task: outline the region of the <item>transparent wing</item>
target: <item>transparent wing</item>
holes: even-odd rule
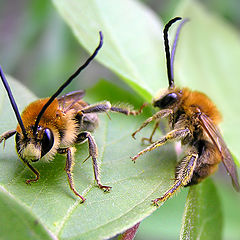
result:
[[[203,114],[202,113],[199,117],[202,126],[206,131],[206,132],[212,141],[216,146],[221,154],[222,160],[227,171],[230,175],[231,176],[233,185],[236,191],[240,191],[240,187],[239,183],[238,176],[236,169],[236,167],[231,154],[225,143],[219,130],[217,127],[207,115]]]
[[[69,101],[80,100],[85,96],[85,91],[83,90],[79,90],[77,91],[73,91],[57,98],[59,102],[65,101]]]
[[[83,90],[79,90],[77,91],[73,91],[57,98],[60,108],[66,112],[67,110],[71,109],[72,106],[76,103],[80,101],[85,95],[85,91]]]

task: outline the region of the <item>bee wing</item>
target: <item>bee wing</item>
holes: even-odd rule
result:
[[[227,171],[230,175],[231,176],[233,185],[236,191],[240,191],[240,187],[238,179],[238,175],[236,169],[234,161],[230,152],[226,145],[218,128],[217,127],[207,115],[203,114],[201,114],[199,118],[200,121],[202,126],[206,131],[206,132],[212,141],[216,146],[221,154],[222,160]]]
[[[83,90],[79,90],[77,91],[73,91],[57,98],[59,105],[65,112],[70,109],[71,109],[71,108],[74,104],[82,99],[85,95],[85,91]]]
[[[73,91],[57,98],[59,102],[66,101],[64,102],[73,101],[77,101],[82,99],[85,95],[85,91],[83,90],[79,90],[77,91]]]

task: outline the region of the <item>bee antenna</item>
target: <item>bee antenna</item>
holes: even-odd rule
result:
[[[17,105],[13,96],[9,85],[6,79],[2,69],[0,65],[0,75],[4,86],[7,92],[11,104],[15,114],[20,127],[21,127],[22,132],[24,136],[24,138],[27,138],[27,133],[22,121],[21,116],[18,109]]]
[[[82,70],[86,68],[95,57],[101,48],[103,44],[103,35],[101,31],[99,31],[100,40],[98,45],[94,52],[93,53],[86,61],[83,65],[78,68],[76,72],[71,75],[59,88],[51,97],[48,101],[43,107],[38,115],[33,129],[33,133],[36,134],[39,122],[44,113],[49,106],[60,93],[71,83],[73,79],[74,79],[79,75]]]
[[[174,76],[173,78],[174,74],[174,65],[173,65],[175,57],[176,49],[179,38],[179,35],[182,28],[184,24],[188,21],[190,20],[187,18],[185,18],[179,25],[176,32],[173,45],[171,53],[171,75],[173,80]]]
[[[172,24],[177,21],[183,19],[180,17],[176,17],[172,19],[165,25],[163,32],[164,38],[165,51],[167,64],[167,69],[169,85],[169,88],[173,88],[174,86],[174,82],[172,66],[170,52],[168,36],[168,31]],[[175,38],[175,42],[176,42],[178,38]],[[175,49],[174,52],[175,54]]]

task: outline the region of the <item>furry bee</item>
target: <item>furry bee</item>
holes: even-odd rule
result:
[[[0,69],[0,75],[5,88],[8,94],[11,104],[16,116],[18,123],[16,130],[11,130],[4,133],[0,136],[0,143],[15,135],[16,147],[17,154],[22,161],[32,172],[36,178],[26,180],[27,184],[38,181],[40,177],[38,170],[32,166],[32,163],[39,161],[41,159],[52,160],[57,153],[66,155],[66,164],[65,169],[71,190],[84,202],[85,198],[79,194],[75,188],[72,173],[74,162],[74,154],[75,150],[74,145],[88,140],[89,151],[89,155],[92,159],[95,180],[99,188],[105,191],[109,191],[112,187],[103,185],[100,180],[99,169],[97,158],[98,153],[96,143],[91,133],[98,125],[98,118],[97,113],[106,112],[116,112],[128,115],[135,115],[141,112],[141,109],[138,111],[113,106],[107,101],[91,105],[82,100],[84,96],[84,91],[74,91],[59,97],[60,94],[83,69],[87,67],[90,62],[94,59],[103,44],[103,37],[100,31],[100,40],[98,45],[94,52],[83,65],[78,68],[76,72],[67,79],[51,97],[37,100],[28,105],[20,116],[20,114],[8,83],[1,68]]]
[[[233,159],[223,139],[217,126],[221,120],[221,115],[214,103],[203,93],[196,91],[192,91],[187,88],[179,88],[174,86],[173,69],[173,62],[179,34],[183,25],[188,19],[183,20],[179,25],[176,34],[171,55],[170,54],[168,36],[168,30],[173,23],[181,19],[180,17],[176,17],[168,22],[163,30],[165,49],[167,64],[169,87],[161,96],[153,100],[153,106],[161,109],[151,117],[146,120],[132,135],[135,139],[135,134],[151,122],[155,120],[155,126],[150,138],[143,138],[152,144],[141,151],[131,159],[135,162],[138,157],[147,152],[155,149],[166,143],[176,140],[181,141],[181,145],[186,147],[185,157],[180,161],[176,167],[174,183],[161,197],[152,201],[154,205],[158,206],[159,202],[164,202],[176,192],[179,188],[197,184],[217,170],[218,164],[222,161],[228,173],[230,174],[234,188],[239,192],[240,188],[237,173]],[[159,125],[160,119],[169,117],[169,124],[171,131],[153,143],[152,138]]]

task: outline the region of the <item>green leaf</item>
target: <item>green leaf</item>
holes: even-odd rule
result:
[[[178,239],[181,227],[181,222],[187,195],[189,188],[184,188],[174,196],[167,201],[159,208],[148,217],[141,222],[137,235],[140,239],[160,239],[159,235],[163,239]]]
[[[180,239],[183,240],[190,239],[194,240],[196,239],[203,240],[222,239],[223,218],[222,217],[221,204],[215,187],[211,179],[210,178],[197,185],[191,187],[186,201],[185,210],[183,218],[183,223],[181,231]]]
[[[134,0],[113,0],[109,1],[97,0],[82,1],[74,0],[53,0],[53,1],[59,12],[72,29],[75,35],[82,45],[91,53],[96,46],[98,41],[98,31],[101,30],[104,36],[104,43],[103,48],[97,58],[97,60],[120,76],[145,99],[150,101],[152,97],[161,86],[162,81],[166,87],[165,61],[162,41],[161,23],[155,13],[141,3]]]
[[[38,221],[38,218],[33,215],[33,214],[10,195],[0,186],[0,212],[1,210],[0,219],[0,223],[1,227],[0,234],[0,239],[13,239],[11,240],[18,239],[52,239],[51,234],[47,232],[42,223]]]
[[[190,87],[192,89],[204,92],[212,99],[222,114],[223,118],[223,122],[221,125],[227,145],[240,162],[240,156],[239,139],[240,131],[239,124],[240,114],[238,100],[239,88],[240,86],[238,76],[240,76],[239,60],[240,58],[240,45],[239,32],[221,18],[209,12],[197,1],[192,1],[186,0],[180,2],[175,15],[189,18],[190,20],[184,27],[180,37],[175,62],[175,78],[178,85]]]
[[[220,198],[222,203],[222,207],[224,219],[223,239],[225,239],[238,240],[240,235],[239,222],[240,210],[239,206],[240,198],[240,194],[236,192],[232,191],[232,189],[228,186],[230,185],[224,185],[224,181],[225,183],[227,181],[222,177],[221,176],[222,182],[223,183],[217,185],[218,189],[217,189],[220,194]]]
[[[12,196],[16,201],[12,204],[18,206],[19,202],[32,215],[54,236],[64,239],[101,239],[109,238],[129,228],[149,215],[156,209],[151,203],[152,199],[161,196],[168,187],[174,175],[174,169],[176,157],[170,145],[154,151],[137,160],[135,165],[130,158],[143,148],[139,136],[137,141],[132,139],[131,134],[149,114],[148,110],[141,116],[127,116],[115,113],[110,113],[111,121],[106,114],[100,115],[100,125],[93,134],[97,142],[99,153],[99,161],[102,171],[102,182],[113,187],[111,193],[105,193],[95,186],[91,160],[83,164],[83,160],[88,156],[88,147],[87,143],[77,146],[77,151],[75,155],[74,177],[76,189],[87,198],[86,202],[82,204],[69,188],[65,171],[65,157],[59,155],[51,162],[39,161],[33,165],[41,172],[41,179],[30,186],[25,184],[26,179],[33,177],[32,173],[19,160],[15,152],[14,139],[8,139],[4,150],[0,147],[0,186],[4,194]],[[87,92],[87,102],[101,101],[106,98],[112,102],[131,101],[138,108],[142,103],[134,96],[102,80],[97,86]],[[3,87],[0,87],[1,96],[0,133],[14,128],[16,121]],[[31,102],[35,97],[17,82],[11,79],[10,83],[14,95],[21,111],[26,104]],[[149,129],[143,131],[142,136],[149,136]],[[1,214],[7,214],[4,209]]]

